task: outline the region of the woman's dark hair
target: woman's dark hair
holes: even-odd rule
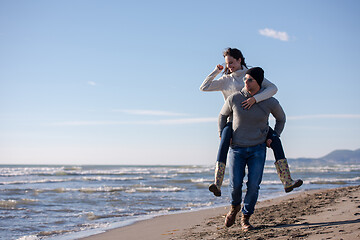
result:
[[[240,50],[236,48],[228,48],[223,52],[223,56],[230,56],[236,59],[237,60],[241,59],[241,65],[245,66],[247,69],[247,66],[245,62],[245,58]],[[230,73],[229,69],[225,66],[225,68],[224,73],[226,74],[230,74]]]

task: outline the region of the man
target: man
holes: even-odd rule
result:
[[[235,222],[236,215],[240,211],[242,199],[242,191],[243,179],[245,175],[245,168],[248,167],[248,174],[247,189],[243,204],[242,213],[241,224],[243,231],[247,231],[253,228],[249,222],[250,217],[254,210],[257,199],[264,168],[266,153],[266,137],[269,129],[268,120],[270,112],[275,117],[276,121],[274,131],[280,136],[285,124],[286,118],[284,111],[277,100],[273,97],[253,105],[249,110],[242,107],[242,102],[260,92],[261,92],[261,84],[264,78],[264,73],[263,69],[259,67],[248,69],[244,78],[245,88],[241,91],[230,96],[226,101],[219,115],[219,128],[220,134],[227,122],[227,118],[231,115],[233,116],[233,131],[231,147],[228,160],[229,164],[231,199],[231,209],[227,215],[224,223],[228,227],[232,226]]]

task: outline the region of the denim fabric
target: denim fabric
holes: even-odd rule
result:
[[[217,157],[217,161],[226,164],[228,151],[229,151],[231,136],[232,138],[232,122],[228,122],[221,133],[221,139],[218,151]],[[276,161],[282,159],[286,159],[285,155],[280,138],[279,137],[274,130],[270,127],[267,135],[267,139],[271,139],[272,141],[271,145],[269,146],[272,148],[274,155]]]
[[[273,150],[274,156],[276,161],[281,159],[285,159],[285,155],[280,138],[279,137],[275,131],[270,127],[269,126],[269,130],[267,135],[267,139],[271,139],[272,140],[272,144],[271,142],[270,146]]]
[[[233,132],[232,126],[232,122],[228,122],[223,129],[221,133],[221,139],[217,157],[217,161],[226,164],[228,151],[229,151],[231,136],[232,138],[232,130]]]
[[[243,213],[249,215],[253,214],[256,202],[257,202],[260,185],[262,178],[264,167],[266,155],[266,145],[267,144],[263,143],[252,147],[231,147],[229,153],[230,193],[231,191],[231,205],[237,206],[241,204],[242,198],[242,192],[243,180],[245,175],[245,171],[246,165],[248,168],[248,174],[247,189],[242,210]]]

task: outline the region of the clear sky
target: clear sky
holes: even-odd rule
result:
[[[54,1],[0,0],[0,164],[214,164],[219,141],[217,127],[217,118],[224,101],[221,92],[200,92],[199,86],[216,65],[223,62],[222,51],[228,47],[240,48],[248,65],[263,67],[266,78],[276,84],[279,90],[275,97],[279,100],[287,115],[287,122],[281,138],[288,158],[307,157],[321,157],[336,149],[360,149],[360,79],[359,75],[360,39],[360,1],[355,0],[283,1],[214,1],[210,0],[156,1],[108,1],[98,0]],[[273,153],[268,150],[268,159],[273,159]]]

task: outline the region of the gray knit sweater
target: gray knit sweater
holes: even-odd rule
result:
[[[234,73],[222,75],[219,79],[215,80],[216,76],[222,72],[216,66],[211,74],[207,76],[207,77],[201,85],[200,88],[201,91],[221,91],[223,94],[225,100],[231,95],[236,92],[241,91],[244,87],[243,77],[245,76],[248,69],[244,65],[242,70],[240,69]],[[264,79],[262,85],[261,84],[262,91],[253,96],[255,98],[256,102],[260,102],[271,97],[276,94],[277,88],[275,85],[265,78]]]
[[[233,116],[233,121],[232,126],[233,128],[232,145],[243,147],[248,147],[257,145],[265,142],[269,127],[268,124],[268,120],[270,113],[275,117],[276,121],[274,131],[280,136],[285,124],[286,118],[284,111],[277,100],[272,97],[255,104],[248,110],[242,109],[242,102],[252,96],[245,90],[242,91],[229,96],[220,112],[218,124],[220,134],[225,125],[226,125],[228,116],[232,114]]]

